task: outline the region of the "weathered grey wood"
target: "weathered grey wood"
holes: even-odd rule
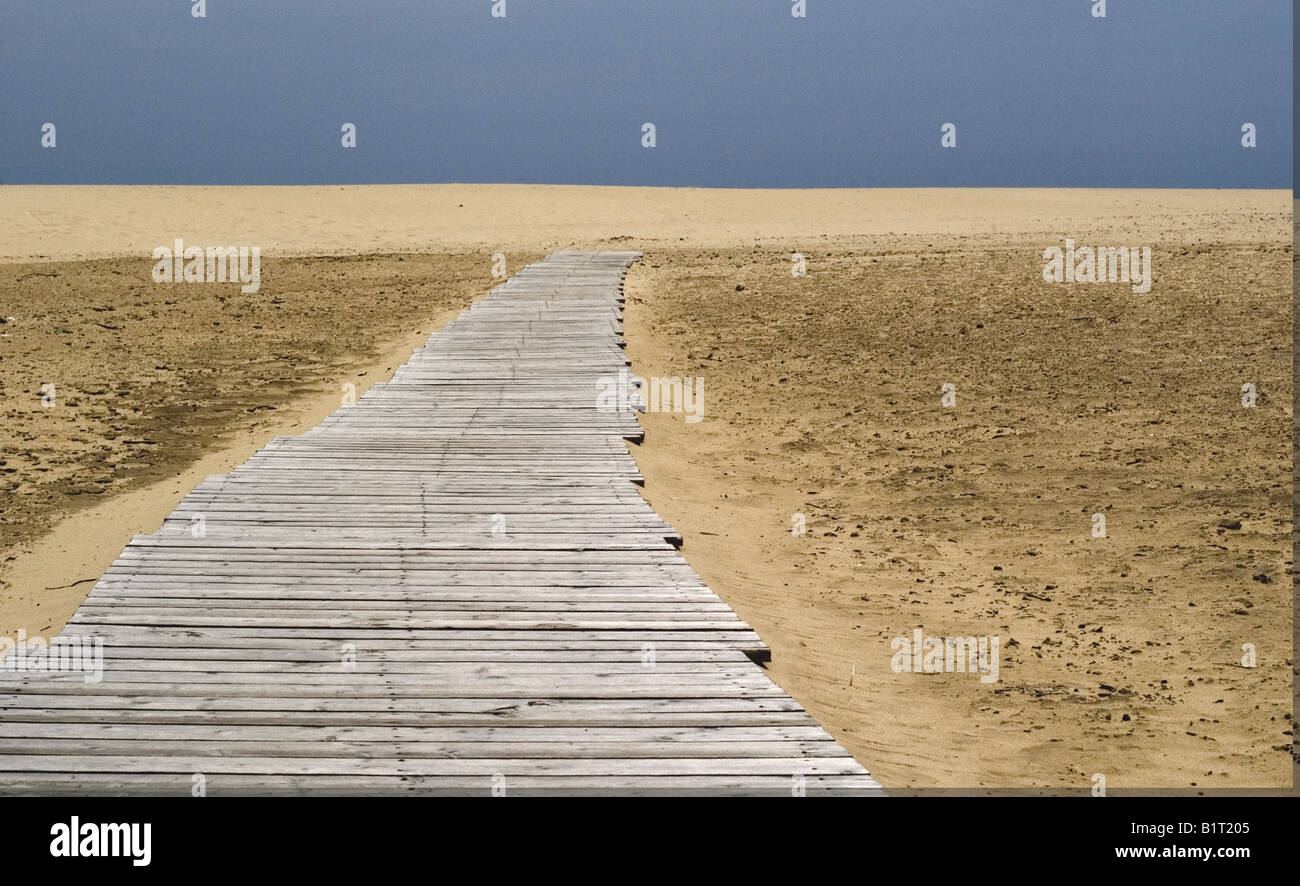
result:
[[[214,727],[183,725],[82,723],[44,725],[14,722],[0,724],[0,738],[8,740],[47,737],[52,739],[129,740],[177,740],[262,742],[279,740],[292,741],[327,741],[431,743],[446,742],[489,744],[499,742],[569,743],[585,740],[605,742],[671,742],[685,744],[726,741],[731,743],[793,741],[834,744],[822,729],[815,726],[767,726],[716,731],[705,728],[610,727],[560,728],[505,726],[475,728],[354,726],[350,727],[298,727],[271,725]]]
[[[165,740],[54,738],[0,739],[0,755],[15,755],[192,757],[196,755],[216,757],[353,757],[379,760],[425,758],[512,760],[525,759],[619,758],[623,759],[793,757],[841,757],[843,751],[832,741],[717,741],[667,742],[597,741],[583,735],[567,742],[539,742],[530,737],[518,742],[453,741],[445,739],[434,742],[404,742],[388,737],[368,742],[325,740],[317,734],[303,740],[291,740],[277,735],[261,741],[226,739],[211,742],[196,738]]]
[[[644,481],[625,442],[643,437],[633,409],[644,408],[622,344],[622,278],[639,253],[560,251],[516,274],[427,340],[393,376],[298,437],[276,437],[239,467],[198,484],[154,534],[136,536],[94,587],[61,636],[104,641],[101,674],[0,671],[0,794],[189,794],[194,773],[204,774],[210,794],[487,794],[500,777],[511,794],[697,793],[789,795],[795,780],[808,794],[876,795],[880,786],[753,661],[766,653],[760,637],[705,585],[675,549],[682,539],[635,491]],[[621,410],[598,409],[597,393],[620,378],[629,397]]]
[[[17,771],[42,772],[221,774],[310,775],[409,775],[442,776],[479,775],[490,778],[510,765],[508,761],[492,759],[394,759],[302,757],[226,757],[190,755],[113,756],[105,755],[2,754],[0,760]],[[834,757],[672,758],[603,758],[539,759],[513,762],[514,772],[531,775],[617,776],[726,775],[774,775],[788,778],[799,772],[814,775],[865,775],[865,770],[848,755]]]
[[[613,776],[544,776],[518,775],[512,770],[507,781],[480,776],[348,776],[336,775],[280,776],[223,774],[206,778],[208,796],[369,796],[378,793],[429,796],[486,796],[502,787],[511,796],[608,796],[612,794],[640,797],[656,797],[706,793],[712,796],[791,796],[791,778],[787,775],[766,776],[662,775],[653,778]],[[0,795],[39,794],[53,796],[80,796],[89,793],[111,796],[189,794],[192,776],[125,773],[24,773],[7,783],[0,778]],[[833,776],[806,775],[803,783],[807,796],[825,796],[884,797],[884,792],[866,775]]]

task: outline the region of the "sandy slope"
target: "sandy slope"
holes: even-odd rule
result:
[[[628,339],[637,374],[703,378],[705,420],[687,425],[684,414],[650,413],[637,455],[651,503],[686,536],[685,557],[773,646],[772,674],[890,787],[1027,785],[1085,789],[1102,773],[1110,789],[1289,785],[1292,735],[1290,247],[1278,242],[1187,247],[1164,243],[1154,256],[1161,282],[1149,297],[1107,287],[1054,288],[1042,283],[1020,245],[920,248],[860,241],[808,252],[809,277],[792,278],[788,254],[761,251],[650,250],[629,277]],[[999,637],[998,681],[986,686],[972,673],[895,673],[892,642],[919,629],[936,637]],[[1248,379],[1262,392],[1257,408],[1242,408],[1238,388]],[[1258,667],[1240,666],[1245,642],[1256,647]],[[1106,538],[1091,535],[1096,512],[1107,517]],[[954,407],[941,403],[944,383],[957,387]],[[805,515],[807,536],[792,535],[795,514]]]
[[[329,188],[0,188],[0,317],[0,378],[3,400],[3,541],[11,586],[0,599],[0,630],[56,628],[74,609],[95,575],[134,531],[148,530],[200,476],[237,462],[274,433],[297,431],[333,406],[338,380],[382,377],[446,313],[489,288],[488,255],[504,251],[513,265],[547,248],[612,246],[647,250],[629,279],[628,349],[643,375],[700,375],[707,380],[704,422],[651,413],[647,443],[636,451],[651,502],[685,533],[687,559],[774,647],[772,673],[889,786],[1029,784],[1085,788],[1099,771],[1112,787],[1281,785],[1290,778],[1291,710],[1290,192],[1062,191],[727,191],[451,185]],[[352,255],[269,263],[257,296],[214,285],[163,291],[149,280],[150,250],[181,236],[190,244],[261,245],[268,256]],[[1069,238],[1095,244],[1154,246],[1157,285],[1144,297],[1116,287],[1054,287],[1041,283],[1041,249]],[[889,668],[890,639],[918,627],[931,634],[998,635],[1003,643],[1000,682],[987,686],[965,674],[899,675]],[[49,371],[74,380],[58,418],[34,402]],[[1235,393],[1244,378],[1260,385],[1260,407],[1243,411]],[[1089,537],[1089,516],[1101,510],[1111,523],[1105,543]],[[1243,642],[1259,648],[1259,668],[1237,666]],[[790,253],[807,254],[809,276],[790,277]],[[942,383],[957,384],[957,408],[939,406]],[[808,537],[789,535],[792,513],[808,515]]]

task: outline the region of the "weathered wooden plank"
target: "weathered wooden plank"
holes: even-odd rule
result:
[[[393,376],[298,437],[276,437],[236,469],[207,479],[187,495],[156,533],[135,537],[95,586],[62,635],[103,640],[102,675],[0,671],[0,794],[189,793],[194,773],[203,773],[210,794],[485,794],[503,777],[510,793],[696,793],[788,795],[795,779],[804,791],[872,795],[880,788],[751,658],[765,653],[761,640],[703,583],[675,549],[681,538],[635,491],[643,479],[625,441],[641,439],[635,378],[622,409],[602,409],[597,396],[630,365],[622,344],[622,278],[639,253],[565,251],[526,268],[428,339]]]
[[[0,775],[7,771],[81,773],[148,773],[268,775],[415,775],[448,777],[477,775],[487,777],[510,771],[531,775],[598,776],[778,775],[788,778],[797,773],[808,775],[865,775],[865,770],[850,757],[783,758],[779,757],[709,757],[532,759],[512,762],[501,759],[394,759],[299,757],[164,755],[144,756],[28,754],[4,754],[0,758]]]
[[[673,728],[632,726],[575,728],[522,726],[443,727],[316,726],[240,725],[215,727],[180,724],[110,724],[94,722],[60,724],[0,723],[0,739],[86,739],[98,741],[135,740],[195,741],[264,743],[275,741],[322,741],[430,743],[442,742],[492,744],[500,742],[571,743],[587,740],[605,743],[643,743],[660,742],[693,745],[704,742],[744,743],[754,741],[770,743],[785,741],[833,743],[831,737],[819,726],[770,726],[707,728],[703,727]]]
[[[340,776],[336,775],[282,776],[223,774],[205,778],[207,796],[369,796],[377,793],[425,796],[485,796],[502,793],[514,796],[606,796],[613,794],[638,797],[691,796],[792,796],[792,775],[785,775],[534,776],[511,773],[508,778],[462,777],[428,776]],[[0,771],[0,795],[83,796],[86,792],[116,797],[135,794],[190,796],[193,787],[192,774],[72,773],[24,773],[14,776]],[[885,793],[867,775],[831,776],[799,774],[799,787],[808,796],[882,797]]]

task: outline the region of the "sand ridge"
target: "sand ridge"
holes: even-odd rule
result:
[[[261,247],[265,256],[338,255],[410,251],[544,251],[568,247],[627,246],[630,242],[734,247],[760,241],[797,251],[826,238],[859,236],[948,237],[960,242],[1019,237],[1046,239],[1045,245],[1096,234],[1150,244],[1166,237],[1242,241],[1289,236],[1291,196],[1289,191],[1069,189],[776,189],[762,190],[575,186],[434,184],[309,187],[0,186],[0,261],[58,260],[143,255],[180,237],[188,244]],[[1219,211],[1228,200],[1234,212]]]

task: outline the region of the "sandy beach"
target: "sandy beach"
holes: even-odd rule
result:
[[[133,533],[151,530],[198,480],[238,463],[275,435],[305,431],[338,405],[341,387],[383,381],[424,337],[493,286],[493,253],[503,254],[508,272],[562,247],[643,250],[627,281],[626,339],[637,374],[704,379],[703,420],[654,411],[642,416],[647,441],[633,448],[651,505],[683,534],[686,560],[773,648],[768,672],[890,789],[1020,787],[1086,791],[1099,773],[1112,789],[1286,787],[1292,782],[1292,199],[1285,191],[937,190],[735,191],[488,185],[356,187],[0,187],[0,399],[0,635],[57,631]],[[195,244],[260,247],[262,286],[155,284],[151,250],[180,238]],[[996,636],[1001,651],[995,683],[968,673],[902,673],[891,666],[892,642],[919,629],[937,637]],[[1150,247],[1151,285],[1046,283],[1043,251],[1077,245]],[[44,384],[55,384],[55,406],[42,406]]]

